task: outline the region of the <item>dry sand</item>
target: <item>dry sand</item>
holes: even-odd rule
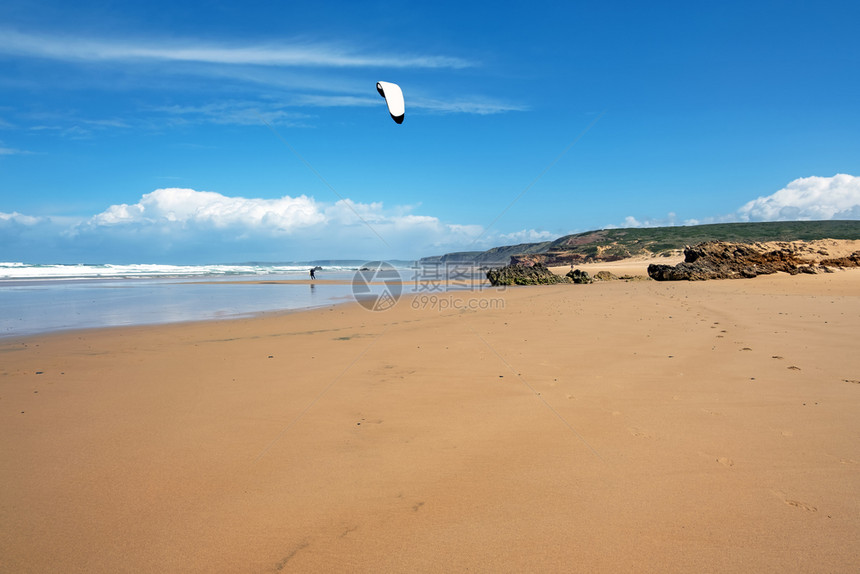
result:
[[[549,268],[552,272],[563,276],[572,269],[577,269],[588,272],[592,276],[601,271],[608,271],[618,277],[648,277],[647,268],[651,264],[675,265],[685,260],[682,253],[675,253],[670,256],[653,256],[630,258],[617,261],[576,264],[572,266],[553,266]]]
[[[821,275],[687,283],[617,282],[489,290],[401,300],[393,310],[373,313],[354,304],[245,320],[89,331],[0,342],[0,572],[856,572],[860,557],[860,270]]]

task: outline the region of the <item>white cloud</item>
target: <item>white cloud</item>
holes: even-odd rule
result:
[[[844,174],[838,174],[831,177],[820,177],[816,176],[794,179],[786,187],[767,196],[763,196],[748,202],[736,211],[724,215],[685,219],[681,222],[677,221],[675,213],[668,213],[666,217],[659,218],[627,216],[621,225],[607,225],[606,229],[625,228],[652,227],[758,221],[778,221],[860,219],[860,177]]]
[[[675,212],[670,212],[663,218],[655,218],[647,217],[640,220],[633,216],[626,216],[623,223],[619,225],[612,224],[604,226],[606,229],[627,228],[635,228],[656,227],[673,226],[678,225]],[[683,222],[683,225],[692,225],[691,220]]]
[[[28,151],[13,148],[0,147],[0,155],[25,155],[33,153]]]
[[[253,229],[275,233],[289,233],[297,229],[320,223],[326,219],[313,199],[303,195],[294,198],[287,196],[276,199],[251,199],[225,196],[219,193],[180,188],[163,188],[144,195],[138,203],[132,205],[124,204],[111,206],[103,212],[92,217],[87,224],[91,227],[140,224],[180,225],[192,224],[219,229],[234,227]]]
[[[739,218],[744,221],[816,220],[841,219],[860,219],[860,178],[842,173],[831,177],[810,177],[795,179],[784,188],[770,195],[758,198],[746,204],[738,210]]]
[[[498,235],[498,239],[507,244],[532,243],[553,240],[561,236],[547,231],[540,231],[532,229],[525,230]]]
[[[306,94],[296,95],[290,103],[296,105],[318,107],[370,107],[379,105],[379,98],[374,92],[374,96],[340,95]]]
[[[490,115],[514,111],[527,111],[529,106],[485,98],[476,97],[472,98],[456,98],[448,100],[443,100],[417,97],[409,100],[410,107],[419,108],[442,113],[465,113],[481,115]]]
[[[0,53],[20,55],[67,61],[129,61],[140,60],[209,63],[233,65],[251,65],[297,67],[375,67],[398,68],[462,68],[472,66],[470,62],[460,58],[444,56],[402,54],[396,51],[388,54],[367,54],[353,49],[322,43],[294,42],[290,44],[275,44],[240,46],[196,43],[191,41],[162,41],[154,44],[125,42],[75,37],[58,37],[23,33],[13,30],[0,30]]]
[[[206,123],[240,125],[258,125],[263,121],[268,124],[298,127],[306,126],[313,116],[297,111],[290,111],[290,108],[331,108],[380,107],[380,99],[374,91],[370,96],[365,89],[363,95],[345,94],[341,95],[297,93],[286,96],[279,102],[229,100],[197,105],[170,105],[150,108],[153,112],[167,114],[177,123]],[[416,98],[410,98],[408,104],[411,109],[423,109],[438,113],[460,113],[482,115],[487,115],[526,110],[525,106],[509,103],[481,99],[446,102]]]
[[[326,221],[342,225],[358,225],[372,223],[378,223],[384,220],[382,212],[383,205],[380,201],[368,204],[356,203],[349,199],[342,199],[324,209]]]
[[[302,125],[302,121],[308,119],[309,115],[303,113],[286,111],[282,107],[259,102],[223,101],[199,105],[178,105],[155,107],[153,111],[167,114],[178,119],[179,123],[191,123],[202,122],[218,124],[245,125],[260,125],[262,121],[271,124],[297,126]]]
[[[214,192],[182,188],[163,188],[143,195],[137,203],[112,205],[103,211],[81,222],[71,222],[64,227],[51,226],[55,246],[63,242],[63,248],[81,253],[103,253],[95,257],[113,260],[203,261],[292,260],[322,258],[415,258],[431,253],[459,250],[481,238],[482,247],[492,247],[500,237],[482,238],[482,226],[447,223],[434,216],[411,213],[412,206],[385,207],[381,202],[363,203],[345,199],[333,203],[321,202],[305,195],[272,199],[233,197]]]
[[[0,222],[16,223],[22,225],[29,225],[27,226],[35,225],[44,221],[44,218],[37,217],[21,214],[17,212],[8,213],[0,212]]]

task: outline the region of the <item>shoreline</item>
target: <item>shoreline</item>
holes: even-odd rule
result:
[[[263,312],[313,308],[354,298],[355,274],[335,271],[312,280],[304,276],[263,275],[237,278],[187,276],[183,277],[82,278],[0,280],[0,339],[63,330],[139,324],[167,324],[175,322],[248,316]],[[417,291],[425,288],[423,276],[411,277],[401,270],[397,286],[404,292]],[[434,275],[432,284],[446,291],[464,287],[447,278],[440,279]],[[362,289],[368,286],[373,294],[386,287],[391,281],[364,281]],[[475,284],[484,282],[482,277]]]

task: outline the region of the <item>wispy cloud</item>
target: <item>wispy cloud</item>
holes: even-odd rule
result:
[[[131,129],[135,126],[127,120],[113,118],[89,119],[80,117],[75,113],[41,113],[37,114],[28,114],[21,116],[32,122],[37,122],[27,127],[28,131],[54,133],[73,139],[86,139],[97,133],[109,130],[122,129]]]
[[[21,155],[30,154],[33,153],[28,151],[12,148],[4,147],[0,147],[0,156],[5,155]]]
[[[259,102],[227,101],[198,105],[178,105],[155,107],[152,111],[172,116],[180,123],[206,123],[240,125],[259,125],[263,122],[276,125],[303,126],[305,121],[311,117],[307,114],[286,110],[281,107]]]
[[[374,95],[370,97],[351,95],[335,95],[313,94],[301,94],[293,97],[291,103],[298,105],[316,107],[369,107],[378,106],[380,101],[378,96]]]
[[[28,155],[34,152],[11,147],[6,147],[3,141],[0,141],[0,156],[8,155]],[[1,123],[0,127],[2,127]]]
[[[409,106],[416,108],[420,108],[443,113],[468,113],[482,115],[489,115],[514,111],[526,111],[530,108],[525,105],[484,98],[474,98],[470,99],[456,98],[449,100],[443,100],[419,97],[409,100]]]
[[[533,243],[553,240],[561,236],[560,235],[543,230],[525,229],[520,231],[498,235],[499,239],[508,244]]]
[[[295,67],[337,67],[434,68],[466,68],[475,64],[461,58],[437,55],[365,53],[350,48],[323,43],[297,42],[288,44],[236,45],[210,44],[188,40],[171,40],[136,43],[68,36],[60,37],[24,33],[7,29],[0,31],[0,53],[67,61],[167,61],[209,63],[232,65],[249,65]]]

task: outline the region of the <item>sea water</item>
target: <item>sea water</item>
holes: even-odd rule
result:
[[[170,265],[32,265],[21,263],[0,263],[0,337],[18,336],[72,329],[164,323],[241,317],[271,311],[304,309],[351,300],[351,280],[355,271],[341,265],[317,271],[317,278],[340,280],[345,284],[306,284],[298,282],[309,278],[309,265],[267,265],[263,264],[182,266]],[[287,283],[240,284],[236,281],[282,281]]]
[[[73,329],[165,323],[244,317],[266,312],[305,309],[355,301],[352,282],[359,267],[352,265],[331,265],[315,273],[318,280],[337,280],[338,284],[308,283],[310,264],[263,264],[186,266],[164,265],[33,265],[22,263],[0,263],[0,337],[4,338]],[[420,292],[423,286],[417,279],[422,274],[438,274],[438,270],[418,271],[407,262],[397,266],[403,282],[403,293]],[[443,282],[442,289],[458,288],[452,283],[447,285]]]

